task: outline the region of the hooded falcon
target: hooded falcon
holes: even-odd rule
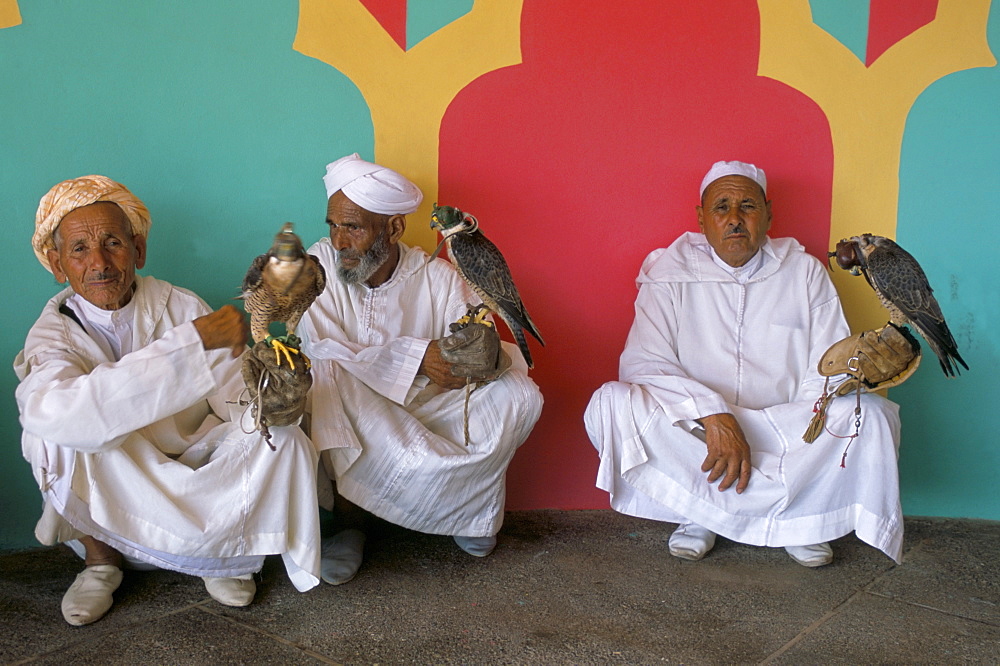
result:
[[[500,315],[511,331],[528,366],[534,367],[524,332],[525,329],[544,346],[544,342],[522,303],[505,259],[497,247],[478,230],[478,220],[473,216],[451,206],[434,205],[430,226],[441,233],[443,238],[431,257],[437,256],[443,244],[447,243],[449,257],[459,275],[483,301],[488,308]]]
[[[290,355],[300,353],[296,347],[301,343],[294,333],[301,316],[325,287],[326,281],[325,272],[316,257],[306,254],[300,239],[293,231],[293,225],[286,222],[276,236],[270,250],[254,259],[242,283],[244,305],[251,318],[251,334],[255,342],[264,344],[275,348],[276,362],[280,365],[280,354],[284,354],[290,366],[294,369],[294,363]],[[287,335],[274,337],[269,335],[269,325],[277,321],[284,322]]]
[[[890,314],[890,322],[898,328],[908,323],[921,334],[935,353],[946,376],[959,375],[958,364],[968,370],[968,366],[958,353],[957,346],[923,270],[913,256],[890,239],[872,234],[863,234],[839,241],[831,257],[835,257],[839,266],[855,275],[863,274]]]

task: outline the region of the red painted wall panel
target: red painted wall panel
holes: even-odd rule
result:
[[[868,40],[866,50],[866,65],[870,66],[874,62],[890,47],[935,18],[937,7],[937,0],[870,0]]]
[[[767,170],[774,214],[771,236],[795,235],[817,257],[825,254],[829,230],[833,152],[826,118],[814,103],[787,86],[756,75],[759,20],[755,3],[746,1],[699,3],[636,0],[624,3],[580,3],[573,0],[526,0],[522,17],[523,64],[487,74],[462,91],[446,113],[441,133],[440,200],[477,214],[483,230],[505,253],[526,306],[548,343],[543,350],[532,340],[536,364],[533,376],[545,395],[545,408],[536,429],[514,459],[508,478],[508,509],[607,507],[607,495],[593,488],[598,459],[581,421],[590,395],[601,383],[617,378],[618,359],[634,315],[635,279],[645,254],[696,227],[697,185],[713,161],[742,158]]]

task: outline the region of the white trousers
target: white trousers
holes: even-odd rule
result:
[[[903,526],[899,495],[897,461],[899,437],[898,406],[877,395],[863,394],[860,432],[843,458],[848,439],[837,437],[854,433],[855,395],[834,399],[828,408],[827,429],[814,443],[806,444],[801,438],[812,415],[812,401],[790,403],[759,410],[730,407],[746,436],[751,449],[752,476],[744,493],[737,495],[733,487],[721,493],[700,468],[707,454],[703,433],[694,422],[670,423],[653,395],[644,387],[614,381],[601,387],[592,398],[584,415],[588,433],[600,456],[597,486],[610,493],[613,509],[630,515],[675,523],[694,522],[726,538],[743,543],[766,546],[806,545],[828,541],[855,531],[858,537],[898,562],[901,555]]]
[[[224,423],[213,428],[178,461],[166,456],[138,432],[129,438],[120,447],[100,453],[85,453],[58,446],[45,445],[47,487],[42,488],[46,506],[35,534],[45,545],[89,535],[115,548],[129,560],[197,576],[228,577],[259,571],[266,554],[281,554],[292,583],[302,592],[319,583],[319,520],[316,499],[316,450],[298,427],[271,428],[273,452],[257,433],[245,434],[237,424]]]
[[[314,442],[323,451],[324,467],[333,469],[338,493],[362,508],[390,522],[423,533],[465,536],[490,536],[498,533],[503,521],[506,470],[517,448],[524,442],[539,417],[543,401],[537,386],[525,373],[509,371],[491,383],[476,388],[470,396],[468,422],[469,446],[464,441],[464,417],[465,389],[440,392],[425,401],[417,400],[405,407],[386,399],[336,364],[332,364],[337,403],[313,408],[342,410],[337,419],[345,418],[356,438],[353,442]]]

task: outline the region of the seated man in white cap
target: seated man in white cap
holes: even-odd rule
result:
[[[505,472],[518,446],[526,439],[540,414],[542,399],[517,348],[504,342],[497,368],[472,380],[482,382],[471,394],[468,409],[468,446],[464,434],[465,379],[442,356],[440,340],[449,336],[449,325],[467,313],[467,304],[479,303],[448,261],[437,259],[428,264],[424,250],[401,243],[408,213],[416,211],[423,195],[413,183],[394,171],[363,160],[356,153],[329,164],[324,180],[328,197],[327,221],[330,235],[309,248],[333,278],[302,319],[299,330],[313,364],[314,384],[311,396],[311,436],[336,491],[321,503],[334,509],[339,531],[323,542],[322,578],[330,584],[342,584],[354,577],[363,559],[365,511],[414,531],[451,536],[466,553],[484,557],[492,551],[504,516]]]
[[[60,281],[71,285],[48,301],[15,362],[23,450],[43,493],[44,509],[35,534],[43,544],[68,543],[87,564],[62,598],[65,621],[78,626],[96,621],[110,609],[125,566],[169,569],[202,577],[210,596],[228,606],[246,606],[257,590],[253,578],[267,554],[281,554],[293,584],[303,592],[319,583],[319,518],[315,500],[316,453],[309,440],[297,427],[272,427],[274,452],[250,426],[248,435],[239,422],[244,410],[237,402],[244,387],[238,355],[245,350],[248,328],[242,313],[229,304],[214,312],[195,294],[151,277],[135,275],[145,262],[150,216],[144,204],[122,185],[102,176],[93,175],[59,183],[40,200],[32,243],[38,260]]]
[[[597,486],[610,493],[612,508],[629,515],[680,524],[669,539],[669,552],[680,559],[698,560],[713,548],[717,534],[741,543],[784,548],[795,562],[813,568],[833,561],[829,541],[851,532],[899,562],[903,530],[896,463],[899,429],[897,406],[877,395],[860,393],[863,418],[849,457],[843,458],[855,426],[855,396],[831,401],[825,429],[812,444],[802,441],[816,401],[824,392],[824,379],[817,370],[818,361],[832,344],[850,334],[837,295],[823,265],[792,238],[767,238],[772,214],[764,171],[750,164],[719,161],[704,177],[697,214],[701,233],[685,232],[670,247],[653,251],[644,262],[637,281],[636,316],[620,361],[620,381],[605,384],[594,395],[585,414],[587,430],[600,455]]]

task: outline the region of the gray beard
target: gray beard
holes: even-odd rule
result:
[[[336,251],[336,271],[339,279],[346,284],[357,284],[366,283],[374,274],[389,258],[390,249],[385,228],[376,238],[369,250],[362,255],[350,250]],[[360,258],[359,263],[353,268],[344,268],[340,263],[342,258]]]

